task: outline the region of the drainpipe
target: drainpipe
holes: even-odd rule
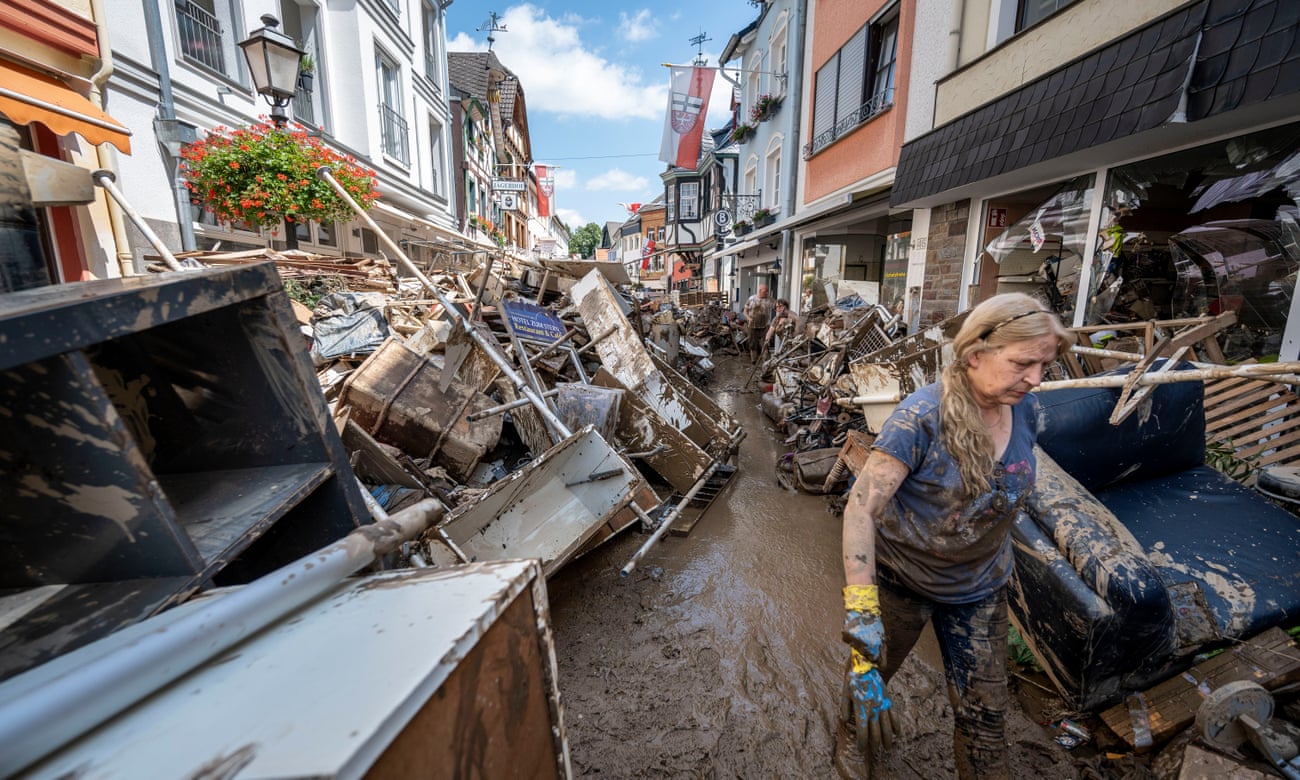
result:
[[[104,108],[103,88],[115,70],[111,46],[108,40],[108,29],[102,0],[91,0],[91,7],[96,26],[96,40],[99,48],[100,66],[90,78],[92,102],[100,108]],[[112,235],[116,260],[120,275],[126,277],[134,274],[134,264],[122,212],[112,197],[104,197]],[[116,150],[106,143],[95,146],[99,169],[117,170]]]
[[[962,26],[964,14],[965,0],[951,0],[950,7],[950,27],[948,34],[946,53],[946,68],[945,73],[952,73],[957,69],[959,62],[962,33]]]
[[[174,127],[176,118],[174,99],[170,80],[169,59],[162,32],[163,26],[158,0],[144,0],[146,26],[151,64],[158,75],[160,94],[160,119]],[[193,251],[196,247],[191,214],[190,194],[181,173],[179,159],[168,160],[174,167],[172,186],[178,224],[183,251]]]
[[[804,54],[807,0],[795,0],[795,61],[799,65],[786,69],[791,72],[788,76],[790,82],[786,94],[801,99],[803,94]],[[782,231],[783,256],[782,262],[785,272],[790,274],[791,282],[785,296],[794,304],[802,301],[796,293],[796,281],[802,277],[802,260],[796,265],[796,249],[793,245],[794,239],[794,229],[787,228]],[[798,175],[793,175],[787,189],[784,213],[788,218],[795,214],[798,201]],[[801,133],[802,111],[792,121],[790,134],[791,142],[789,147],[796,156],[801,154]],[[786,166],[791,172],[797,171],[797,164]]]

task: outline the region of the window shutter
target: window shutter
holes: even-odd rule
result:
[[[838,53],[818,70],[816,77],[814,111],[812,134],[814,140],[833,128],[835,120],[835,106],[837,87],[837,72],[839,55]]]
[[[835,110],[836,121],[840,121],[857,111],[863,103],[863,91],[866,72],[866,60],[868,27],[864,26],[840,50],[840,88]]]

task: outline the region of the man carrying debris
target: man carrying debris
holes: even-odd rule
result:
[[[852,649],[849,682],[858,741],[869,761],[875,747],[889,745],[895,733],[892,702],[885,688],[928,622],[934,621],[955,716],[954,755],[960,778],[1008,778],[1006,740],[1008,615],[1006,585],[1012,570],[1011,525],[1018,508],[1032,490],[1035,479],[1036,403],[1030,393],[1068,342],[1059,318],[1027,295],[1012,293],[992,297],[971,312],[952,343],[954,357],[938,381],[908,396],[883,425],[865,467],[852,488],[844,514],[843,539],[846,621],[843,637]]]
[[[768,287],[764,284],[760,284],[755,294],[750,296],[743,308],[742,313],[746,321],[748,344],[751,357],[751,362],[756,363],[761,357],[765,340],[765,335],[771,320],[773,309],[772,302],[768,297]]]

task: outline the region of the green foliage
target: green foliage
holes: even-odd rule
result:
[[[331,222],[351,217],[351,210],[324,180],[315,175],[319,167],[328,166],[340,184],[362,208],[369,208],[378,197],[374,171],[360,166],[351,155],[344,156],[324,145],[319,138],[309,136],[301,125],[280,129],[266,122],[237,129],[217,127],[204,139],[186,147],[181,153],[192,202],[207,206],[223,221],[248,223],[266,227],[278,225],[282,220]]]
[[[1257,468],[1258,455],[1243,459],[1237,456],[1232,440],[1221,441],[1207,442],[1206,453],[1206,463],[1238,482],[1245,482],[1253,475]]]
[[[1020,666],[1031,668],[1036,671],[1043,671],[1015,626],[1010,624],[1008,643],[1010,659]]]
[[[582,258],[591,258],[595,256],[595,250],[599,247],[602,237],[602,229],[595,222],[590,222],[575,230],[570,227],[571,237],[569,244],[570,252],[576,254]]]

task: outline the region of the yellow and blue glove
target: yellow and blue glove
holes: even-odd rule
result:
[[[885,650],[883,624],[880,617],[878,589],[875,585],[849,585],[843,589],[846,615],[842,638],[851,648],[851,662],[849,674],[849,689],[853,700],[857,743],[864,755],[870,756],[878,746],[889,750],[898,733],[893,704],[887,693],[880,670]]]

